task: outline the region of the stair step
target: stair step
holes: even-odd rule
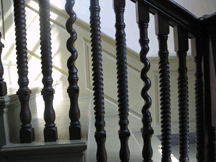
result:
[[[44,142],[43,131],[45,123],[43,118],[44,108],[44,103],[43,98],[40,93],[32,95],[30,102],[30,107],[32,114],[32,125],[35,130],[35,141],[29,144],[20,144],[19,139],[19,131],[21,123],[19,119],[20,105],[16,95],[12,95],[12,97],[6,96],[7,107],[2,112],[1,118],[5,121],[0,124],[4,124],[7,141],[1,145],[3,145],[0,152],[0,161],[3,162],[9,161],[36,162],[36,161],[45,162],[53,161],[56,162],[68,162],[66,161],[85,162],[85,151],[87,147],[88,134],[89,116],[89,110],[91,106],[92,98],[87,95],[80,95],[79,100],[80,116],[82,139],[80,140],[69,140],[69,126],[70,122],[69,115],[70,104],[70,100],[67,98],[56,97],[54,100],[53,105],[56,114],[56,118],[55,122],[57,127],[59,139],[55,142]],[[9,131],[13,125],[14,131]],[[15,98],[12,101],[11,98]]]
[[[86,143],[86,139],[83,139],[79,140],[72,140],[74,141],[66,140],[58,140],[55,142],[45,142],[47,143],[41,142],[33,142],[29,144],[19,144],[21,143],[14,144],[10,144],[2,147],[1,152],[2,155],[6,156],[8,161],[33,162],[39,161],[40,159],[40,162],[54,162],[66,162],[72,160],[78,162],[83,162],[84,160],[84,153],[82,153],[86,150],[87,146]]]

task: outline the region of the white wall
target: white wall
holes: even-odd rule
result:
[[[138,42],[139,36],[139,32],[138,27],[136,21],[136,17],[135,4],[129,0],[127,0],[126,3],[125,16],[126,32],[127,46],[138,53],[140,52],[140,46]],[[113,8],[113,0],[101,0],[100,3],[101,10],[100,14],[101,18],[101,31],[105,33],[107,35],[113,38],[115,38],[115,30],[114,26],[115,22],[115,16]],[[176,2],[180,4],[193,13],[198,17],[201,17],[202,15],[214,13],[216,9],[216,1],[214,0],[193,0],[193,2],[186,0],[175,0]],[[85,22],[89,23],[90,11],[89,13],[90,0],[77,0],[76,2],[75,0],[74,10],[76,13],[78,18],[79,18]],[[148,54],[151,57],[157,56],[158,50],[158,43],[156,35],[155,37],[155,32],[154,17],[152,14],[150,18],[151,18],[149,26],[149,36],[150,40],[149,47],[150,45],[150,50]],[[171,56],[175,56],[176,55],[174,51],[173,33],[172,28],[171,29],[168,42],[169,46],[169,51]],[[64,9],[65,1],[66,0],[51,0],[51,4],[52,3],[58,7]],[[190,56],[190,49],[188,52]]]

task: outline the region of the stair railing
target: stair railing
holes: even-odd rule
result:
[[[196,115],[197,161],[202,162],[216,161],[216,127],[214,99],[215,95],[214,91],[215,69],[216,43],[216,35],[215,31],[216,21],[216,14],[199,18],[197,18],[172,0],[163,1],[159,0],[131,0],[136,3],[137,15],[137,21],[140,32],[140,38],[139,42],[141,47],[140,56],[140,60],[143,64],[143,68],[141,72],[141,78],[144,83],[141,93],[142,97],[145,102],[144,106],[140,108],[143,116],[142,120],[143,126],[142,131],[142,135],[144,142],[142,154],[144,162],[152,162],[153,150],[151,143],[151,138],[154,132],[151,126],[152,118],[149,110],[152,102],[148,92],[151,87],[151,82],[147,75],[150,68],[150,63],[147,56],[149,49],[148,26],[150,13],[155,14],[156,33],[159,43],[159,50],[158,54],[160,59],[159,63],[160,87],[162,143],[162,162],[170,162],[172,150],[171,145],[171,125],[170,86],[169,55],[167,41],[169,33],[169,26],[174,27],[174,33],[175,51],[179,59],[178,78],[178,87],[180,150],[179,162],[189,162],[189,121],[188,98],[188,84],[186,59],[188,48],[188,38],[192,39],[193,50],[192,55],[194,56],[196,64],[196,80],[195,84],[196,98]],[[99,162],[107,162],[107,155],[105,146],[106,136],[104,116],[104,103],[103,80],[100,20],[100,11],[99,0],[90,0],[90,9],[91,15],[90,20],[92,49],[93,75],[95,114],[95,125],[96,129],[95,136],[97,147],[96,157]],[[128,92],[126,46],[124,15],[125,5],[125,0],[114,0],[114,9],[116,16],[116,40],[119,110],[119,138],[121,142],[121,147],[119,152],[120,160],[126,162],[130,161],[130,153],[128,143],[130,132],[128,128],[128,113],[129,109],[128,102]],[[25,16],[25,0],[14,0],[14,12],[16,32],[17,65],[19,77],[19,88],[18,93],[21,105],[20,119],[22,123],[20,131],[20,143],[28,143],[34,141],[34,129],[31,125],[31,113],[29,109],[29,99],[30,91],[28,87],[28,71]],[[55,114],[52,104],[54,93],[52,86],[52,68],[51,45],[50,29],[49,6],[49,0],[39,0],[40,8],[41,42],[41,52],[43,80],[44,88],[42,92],[45,104],[45,109],[44,118],[46,122],[44,133],[45,142],[58,140],[57,129],[54,122],[55,120]],[[81,139],[81,126],[79,120],[80,116],[79,112],[78,99],[79,92],[77,70],[74,64],[78,54],[73,45],[76,40],[77,35],[72,26],[76,20],[76,15],[73,9],[75,0],[66,0],[65,8],[69,18],[66,24],[66,28],[70,36],[67,42],[67,48],[71,55],[67,63],[69,71],[69,86],[67,91],[70,98],[71,105],[69,114],[71,121],[69,129],[70,135],[70,140]],[[5,88],[6,84],[1,79],[2,95],[6,94]],[[3,74],[3,67],[0,65],[1,78]],[[0,44],[0,50],[4,47]]]

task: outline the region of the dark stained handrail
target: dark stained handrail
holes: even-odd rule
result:
[[[149,11],[153,14],[159,13],[165,17],[169,19],[169,23],[172,27],[173,26],[177,25],[186,30],[189,32],[189,36],[192,37],[197,36],[195,35],[199,34],[199,29],[200,19],[194,15],[186,9],[177,3],[171,0],[140,0],[140,1],[149,7]],[[133,2],[137,2],[139,0],[130,0]]]

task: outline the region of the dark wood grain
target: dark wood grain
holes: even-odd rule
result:
[[[177,26],[176,25],[174,29],[175,45],[175,50],[179,59],[179,66],[178,71],[179,75],[178,80],[178,89],[179,109],[179,126],[180,146],[180,154],[179,161],[182,162],[189,162],[189,155],[188,157],[189,151],[189,117],[188,98],[188,79],[187,74],[186,57],[188,49],[188,35],[186,31]]]
[[[104,114],[105,114],[104,109],[104,95],[103,84],[102,61],[101,38],[100,33],[101,35],[100,26],[100,17],[99,15],[100,11],[99,0],[91,0],[90,3],[90,12],[91,42],[92,59],[93,65],[92,63],[93,69],[92,67],[93,75],[93,83],[94,89],[93,87],[94,93],[94,102],[95,108],[94,106],[95,114],[95,126],[96,128],[95,137],[97,144],[97,153],[96,157],[98,162],[106,162],[107,160],[107,155],[105,146],[106,136],[106,132],[104,128],[105,127]]]
[[[119,110],[119,119],[120,117],[119,123],[120,127],[119,134],[119,138],[121,142],[121,146],[119,155],[122,162],[129,162],[130,158],[130,153],[128,144],[128,140],[130,135],[130,132],[128,128],[129,121],[128,120],[129,105],[128,102],[128,91],[127,66],[126,49],[126,45],[125,30],[124,32],[125,27],[124,18],[125,0],[114,0],[114,9],[116,17],[116,22],[115,26],[116,30],[116,48],[117,54],[116,52],[117,58],[117,69],[118,89],[118,100],[119,106],[118,104]]]
[[[136,2],[138,1],[149,7],[149,11],[154,14],[160,13],[160,14],[169,19],[169,23],[171,26],[175,26],[178,25],[189,32],[190,35],[188,36],[195,36],[199,35],[199,31],[198,26],[200,25],[199,18],[197,18],[194,14],[190,12],[180,5],[173,0],[168,0],[164,1],[158,0],[132,0],[130,1]]]
[[[144,144],[142,154],[143,158],[143,162],[152,162],[153,150],[152,151],[151,139],[153,134],[153,130],[151,126],[152,119],[151,116],[149,109],[151,106],[152,102],[150,97],[147,93],[151,86],[151,82],[147,75],[147,74],[150,69],[150,63],[148,59],[147,60],[147,56],[149,49],[149,45],[148,47],[149,42],[148,35],[149,12],[149,8],[141,3],[139,0],[136,5],[137,7],[137,22],[139,26],[140,34],[140,40],[139,40],[141,47],[140,55],[140,59],[144,66],[141,72],[141,78],[143,81],[145,86],[142,88],[141,95],[145,102],[145,104],[142,109],[142,116],[143,114],[142,122],[143,124],[142,135],[144,142]]]
[[[51,38],[50,17],[50,4],[49,0],[39,0],[39,4],[40,26],[40,43],[41,47],[42,71],[43,77],[42,81],[44,86],[42,90],[42,93],[45,104],[44,119],[46,123],[45,125],[44,132],[44,138],[45,142],[49,142],[56,141],[58,138],[57,132],[57,128],[54,122],[55,120],[55,112],[53,108],[54,89],[52,87],[53,80],[52,77],[52,59],[51,42]]]
[[[27,47],[26,34],[25,5],[25,0],[14,0],[14,8],[15,28],[16,40],[17,60],[17,66],[19,79],[18,80],[19,88],[17,92],[21,105],[20,119],[22,123],[20,131],[20,142],[23,143],[30,143],[35,140],[34,139],[34,129],[32,128],[31,121],[31,113],[29,107],[29,99],[31,91],[29,90],[28,86],[29,82],[28,78],[28,74]]]
[[[66,23],[66,28],[69,34],[70,34],[70,38],[67,41],[67,48],[71,55],[68,60],[67,62],[67,66],[69,71],[69,75],[68,79],[69,83],[69,86],[67,91],[70,98],[70,107],[69,116],[71,121],[69,129],[70,136],[70,140],[76,140],[81,139],[81,127],[79,119],[80,119],[80,111],[78,105],[79,88],[77,84],[78,80],[77,72],[78,72],[77,68],[75,66],[75,62],[77,58],[78,54],[75,48],[74,49],[74,44],[77,38],[77,34],[75,30],[73,29],[73,25],[76,20],[76,15],[74,11],[73,12],[73,7],[75,3],[75,1],[73,0],[67,0],[65,5],[65,9],[68,15],[70,16]]]
[[[165,18],[159,14],[157,14],[155,19],[156,23],[156,35],[158,36],[159,46],[159,52],[158,54],[160,58],[159,66],[160,72],[159,70],[160,86],[160,101],[161,108],[160,106],[161,112],[161,122],[162,142],[162,157],[161,162],[171,162],[171,155],[172,151],[171,144],[171,118],[170,97],[170,79],[169,62],[168,57],[169,53],[167,48],[167,43],[169,31],[169,20]]]
[[[202,61],[202,57],[203,53],[202,48],[202,37],[196,37],[198,38],[194,38],[196,42],[196,54],[195,58],[196,66],[196,73],[195,75],[196,79],[195,84],[196,108],[196,146],[197,152],[196,154],[197,162],[203,162],[204,160],[204,154],[205,150],[204,141],[204,112],[203,89],[203,82]]]
[[[4,47],[4,44],[1,42],[2,34],[0,31],[0,96],[5,96],[7,93],[7,85],[3,78],[4,72],[4,68],[2,62],[2,51]]]

